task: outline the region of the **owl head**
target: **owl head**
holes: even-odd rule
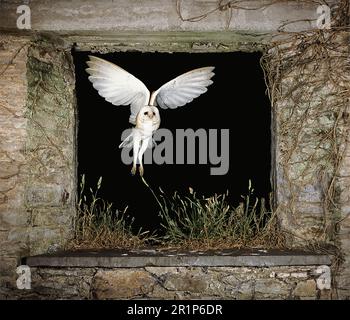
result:
[[[158,108],[154,106],[145,106],[141,108],[137,116],[136,122],[142,124],[140,123],[151,122],[154,124],[158,123],[160,121],[160,117]]]

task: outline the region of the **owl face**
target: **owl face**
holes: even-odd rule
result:
[[[157,107],[153,106],[145,106],[141,108],[137,116],[136,123],[137,126],[141,126],[141,125],[146,123],[150,124],[150,123],[154,126],[159,125],[160,121],[159,111]]]

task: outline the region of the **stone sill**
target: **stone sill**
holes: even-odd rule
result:
[[[52,254],[39,255],[25,258],[24,263],[31,267],[93,267],[116,268],[159,267],[247,267],[297,266],[320,265],[331,265],[331,256],[298,250],[283,250],[271,249],[267,250],[255,249],[234,249],[226,250],[196,251],[144,249],[132,250],[104,250],[93,250],[63,251]]]

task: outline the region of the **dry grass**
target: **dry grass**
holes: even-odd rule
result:
[[[236,207],[231,206],[227,200],[227,194],[215,195],[208,198],[198,197],[191,188],[188,196],[181,196],[176,192],[170,199],[161,191],[158,197],[144,179],[142,180],[150,190],[156,199],[161,209],[160,214],[163,221],[162,226],[164,235],[160,240],[164,246],[173,246],[184,249],[218,249],[240,247],[283,247],[285,242],[284,234],[280,231],[275,214],[273,211],[267,209],[265,199],[258,199],[252,195],[254,191],[249,181],[248,194],[242,197],[242,202]]]
[[[122,211],[112,209],[113,205],[98,197],[98,192],[101,186],[102,180],[102,176],[98,181],[95,193],[90,187],[90,199],[84,194],[85,186],[85,176],[82,176],[80,187],[80,194],[77,209],[77,214],[74,221],[74,238],[69,245],[71,249],[94,248],[138,248],[144,246],[153,239],[149,232],[144,232],[140,229],[136,234],[133,233],[132,226],[134,219],[130,219],[126,214],[127,208]]]
[[[236,208],[227,203],[227,194],[217,195],[207,198],[199,198],[194,191],[190,190],[189,195],[183,197],[176,193],[171,197],[167,197],[162,191],[158,197],[151,187],[143,180],[159,204],[162,221],[163,236],[157,236],[147,231],[134,233],[132,227],[134,219],[127,216],[127,208],[121,211],[112,209],[113,205],[98,197],[98,192],[101,188],[102,178],[100,178],[96,186],[96,191],[89,189],[88,198],[85,194],[85,176],[81,176],[80,193],[76,216],[74,222],[74,237],[67,247],[71,249],[102,248],[121,248],[125,249],[140,248],[152,245],[159,248],[197,249],[202,250],[247,247],[283,247],[285,242],[284,236],[279,228],[275,213],[267,209],[263,198],[259,200],[253,196],[253,190],[249,182],[248,195],[242,197],[242,201]]]

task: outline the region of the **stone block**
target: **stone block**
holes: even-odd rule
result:
[[[24,209],[23,200],[24,196],[24,192],[23,179],[18,178],[16,182],[16,184],[14,188],[6,192],[1,194],[4,198],[3,197],[3,202],[2,204],[0,200],[0,211],[5,210],[9,210],[13,211],[16,210],[23,211]]]
[[[17,242],[15,241],[22,242],[20,241],[26,242],[29,240],[28,235],[28,229],[25,225],[25,227],[19,227],[15,227],[10,230],[8,237],[8,241]]]
[[[332,298],[332,294],[331,290],[321,290],[319,291],[319,295],[318,299],[321,300],[331,300]]]
[[[316,299],[317,292],[316,287],[316,282],[313,280],[311,279],[309,280],[297,283],[297,285],[293,292],[293,294],[295,297],[312,299]]]
[[[309,184],[304,187],[303,188],[299,193],[299,197],[298,198],[299,202],[311,202],[315,203],[315,202],[319,203],[322,202],[322,190],[317,186]]]
[[[316,203],[308,202],[297,202],[295,205],[295,209],[299,212],[303,214],[308,214],[309,216],[313,216],[317,217],[322,215],[324,214],[323,209],[323,204],[320,202]]]
[[[236,276],[238,275],[230,275],[222,277],[221,281],[225,284],[227,284],[235,288],[240,286],[242,282],[243,281]]]
[[[227,26],[227,10],[218,10],[203,20],[196,23],[181,21],[175,9],[174,2],[170,0],[145,0],[141,2],[137,0],[118,0],[118,6],[112,6],[107,2],[92,0],[77,0],[73,2],[65,0],[51,3],[41,0],[30,3],[32,12],[36,12],[33,28],[39,31],[65,31],[78,32],[90,30],[103,32],[112,31],[134,30],[139,32],[150,31],[204,31],[223,30],[227,28],[231,31],[240,30],[262,32],[276,31],[287,21],[295,21],[299,23],[291,23],[283,27],[283,31],[294,31],[307,30],[315,27],[315,23],[305,22],[306,19],[317,20],[316,5],[306,4],[302,6],[298,3],[290,2],[287,6],[284,2],[265,7],[259,10],[241,10],[233,9],[235,19]],[[218,3],[210,1],[199,1],[191,2],[183,1],[180,9],[184,17],[196,16],[215,9]],[[17,2],[6,2],[4,8],[0,14],[3,26],[7,28],[15,28],[14,22],[17,18],[16,11]],[[247,6],[258,7],[262,2],[250,0]],[[74,11],[74,19],[71,18]]]
[[[114,270],[99,270],[94,277],[92,286],[93,298],[98,299],[125,299],[140,298],[146,296],[151,293],[156,285],[155,279],[146,271],[138,269],[118,269]]]
[[[336,185],[338,189],[339,195],[339,203],[344,204],[349,204],[350,202],[350,177],[344,177],[340,178],[339,176],[336,181]]]
[[[4,228],[5,230],[9,230],[9,228],[14,228],[25,227],[29,225],[31,216],[29,212],[24,209],[18,209],[14,208],[13,210],[8,209],[6,210],[1,210],[0,213],[0,228]]]
[[[15,257],[0,257],[0,275],[3,276],[13,275],[16,270],[18,261],[19,260]]]
[[[6,230],[1,230],[1,224],[0,227],[0,243],[3,244],[6,240],[7,242],[9,232]]]
[[[183,273],[171,274],[167,276],[163,284],[164,287],[168,290],[184,291],[196,293],[204,292],[207,288],[208,284],[204,277],[196,272],[189,273]]]
[[[237,288],[237,292],[235,292],[233,291],[231,296],[229,296],[229,298],[233,298],[241,300],[249,300],[253,299],[255,294],[254,291],[254,282],[252,281],[248,281],[240,284],[241,285]]]
[[[307,272],[299,271],[301,272],[292,272],[290,275],[291,278],[303,279],[307,279],[308,277],[308,276]]]
[[[339,176],[342,177],[350,177],[350,157],[345,157],[339,170]]]
[[[0,288],[3,287],[7,287],[11,288],[15,287],[16,283],[15,282],[17,278],[16,270],[18,263],[18,259],[14,257],[1,257],[0,255]]]
[[[16,176],[14,176],[4,179],[0,179],[0,192],[5,193],[14,188],[16,184]],[[2,174],[6,174],[5,172]]]
[[[17,230],[18,234],[23,236],[22,237],[22,238],[18,237],[14,240],[9,240],[10,236],[9,236],[7,240],[1,243],[1,245],[7,250],[0,251],[0,256],[11,256],[20,258],[21,257],[28,256],[30,253],[28,241],[25,231],[20,232],[22,231]]]
[[[19,172],[19,167],[17,163],[5,161],[0,161],[0,179],[8,179],[18,174]]]
[[[254,295],[254,280],[249,273],[245,273],[244,270],[240,273],[237,269],[235,273],[236,274],[222,277],[218,276],[218,281],[209,285],[211,289],[211,293],[215,296],[222,296],[229,299],[238,299],[243,300],[252,299]],[[238,268],[240,269],[247,269],[245,268]]]
[[[28,229],[28,234],[30,243],[31,253],[33,255],[37,254],[46,253],[51,248],[57,248],[62,247],[67,239],[67,234],[62,228],[53,226],[49,227],[47,226],[45,227],[32,227]]]
[[[26,201],[29,206],[33,207],[49,205],[50,206],[62,206],[62,201],[64,193],[62,186],[58,185],[47,185],[49,184],[41,185],[38,184],[30,186],[26,192]]]
[[[72,222],[72,218],[75,214],[74,210],[70,209],[46,207],[47,208],[33,208],[31,215],[31,225],[34,227],[53,226],[57,227],[62,226],[66,226],[66,227],[70,226]]]
[[[151,299],[168,299],[175,300],[180,298],[179,293],[180,292],[175,291],[171,291],[167,290],[163,287],[161,285],[157,285],[155,286],[154,286],[153,290],[148,293],[147,296],[148,297]],[[182,291],[181,294],[183,294]]]
[[[158,277],[167,276],[165,275],[175,273],[179,272],[183,270],[185,270],[185,268],[181,267],[145,267],[145,270],[152,274],[153,274]]]
[[[45,296],[49,299],[86,299],[90,298],[90,289],[93,276],[96,270],[92,268],[57,268],[53,269],[45,268],[31,268],[32,276],[32,291],[36,293],[40,296]]]
[[[289,287],[286,283],[275,278],[276,279],[257,279],[255,283],[254,289],[255,295],[253,296],[257,299],[265,299],[270,298],[281,299],[285,299],[289,297],[290,291]]]

